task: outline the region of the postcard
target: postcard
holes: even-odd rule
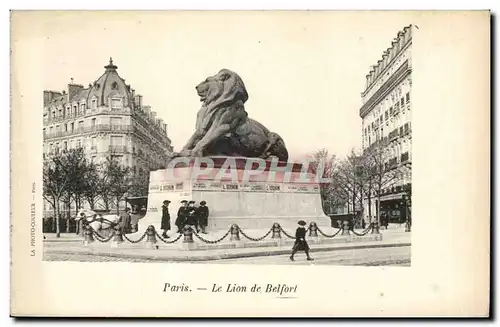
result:
[[[11,168],[11,316],[106,317],[489,317],[490,257],[490,11],[12,11],[11,16]]]

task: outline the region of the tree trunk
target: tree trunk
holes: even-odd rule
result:
[[[56,229],[56,237],[59,238],[60,236],[60,227],[59,206],[59,199],[58,199],[54,202],[56,202],[55,211]]]
[[[368,193],[368,209],[369,223],[372,223],[372,215],[371,211],[372,197],[372,188],[370,183]]]
[[[380,189],[377,194],[377,216],[376,220],[377,218],[377,223],[380,224],[380,197],[381,199],[380,193]]]
[[[109,204],[109,199],[106,195],[106,197],[103,197],[103,199],[105,206],[105,210],[109,212],[110,211]]]

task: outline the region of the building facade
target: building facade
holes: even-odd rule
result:
[[[76,84],[72,80],[65,91],[44,91],[43,130],[43,153],[44,159],[61,151],[78,148],[83,148],[86,155],[91,162],[98,164],[105,162],[107,157],[112,157],[124,166],[128,166],[138,175],[146,174],[165,165],[173,149],[167,133],[167,125],[148,105],[144,105],[142,96],[136,93],[124,79],[118,75],[117,68],[110,57],[109,64],[105,66],[105,72],[86,88],[82,85]]]
[[[411,115],[412,57],[411,53],[412,37],[412,28],[411,24],[399,32],[389,48],[383,52],[382,58],[371,69],[366,78],[366,86],[361,95],[362,101],[362,106],[359,113],[362,120],[362,147],[364,151],[377,147],[383,147],[384,159],[388,166],[398,170],[400,176],[382,189],[380,196],[380,208],[381,214],[387,214],[392,222],[404,222],[411,211],[411,202],[405,200],[409,195],[411,198],[411,162],[412,158],[411,143]],[[377,216],[378,204],[378,195],[373,191],[364,202],[364,211],[365,220],[370,220]]]

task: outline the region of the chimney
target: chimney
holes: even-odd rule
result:
[[[138,94],[134,96],[134,102],[137,107],[142,108],[142,96]]]
[[[75,95],[77,95],[82,89],[83,91],[83,85],[81,85],[73,83],[73,78],[71,78],[71,82],[68,85],[68,101],[71,101]]]
[[[157,113],[153,111],[151,111],[151,115],[150,117],[153,121],[156,125],[156,121]]]
[[[54,99],[54,98],[59,97],[63,94],[62,93],[54,91],[52,91],[44,90],[44,105],[45,105]]]
[[[143,106],[143,109],[147,116],[149,118],[151,114],[151,107],[149,106]]]

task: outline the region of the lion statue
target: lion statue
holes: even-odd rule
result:
[[[177,156],[198,157],[223,155],[230,156],[252,157],[266,159],[276,157],[281,161],[288,161],[288,152],[282,139],[279,135],[270,131],[260,123],[248,117],[244,105],[248,98],[248,94],[242,80],[238,74],[227,69],[222,69],[215,75],[210,77],[196,86],[196,90],[203,104],[197,115],[195,131],[180,153],[173,154]]]

